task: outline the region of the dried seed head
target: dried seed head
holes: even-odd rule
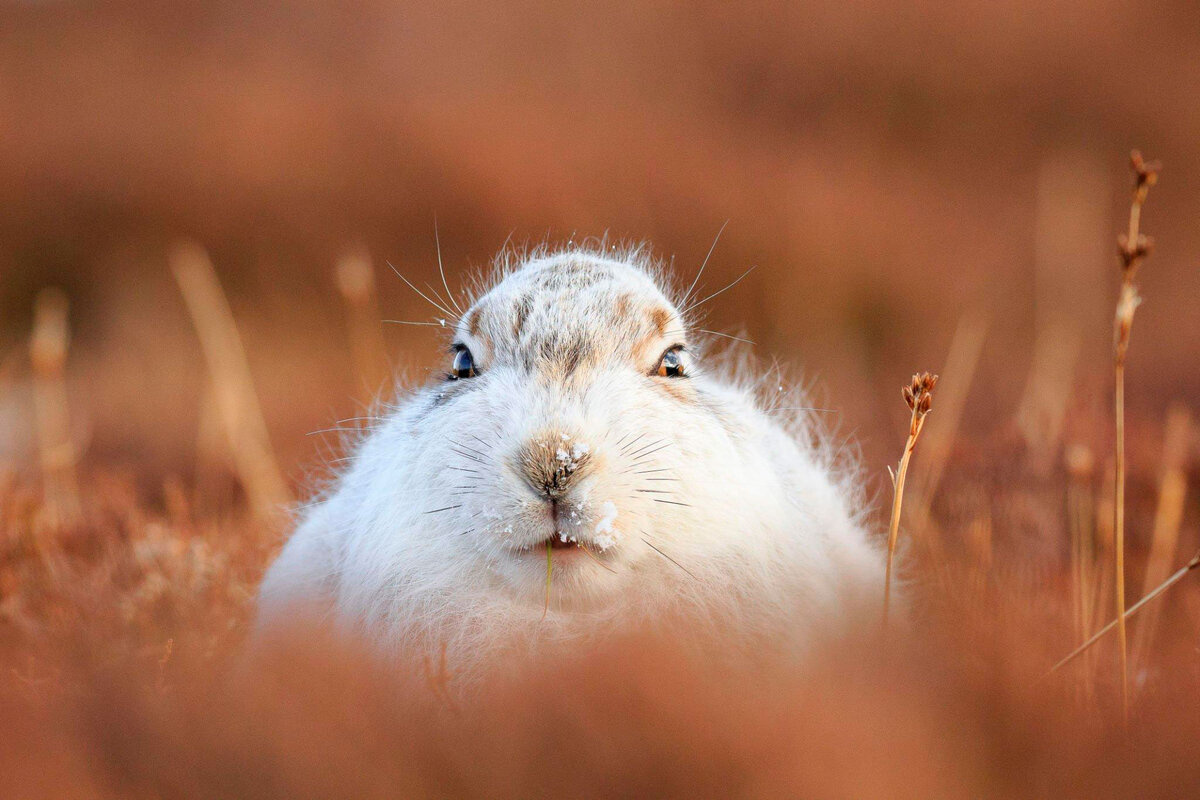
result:
[[[907,405],[911,410],[923,395],[932,391],[938,379],[937,375],[926,372],[913,375],[910,385],[906,386],[902,391],[903,396]]]
[[[913,375],[911,382],[901,390],[906,404],[912,412],[912,419],[910,429],[910,436],[915,444],[915,438],[919,433],[924,418],[932,408],[932,391],[936,385],[939,376],[927,372]]]
[[[1128,271],[1139,261],[1147,256],[1153,248],[1154,244],[1153,238],[1142,234],[1138,235],[1136,244],[1132,244],[1126,234],[1119,234],[1118,239],[1118,253],[1122,260],[1123,270]]]
[[[1130,160],[1131,167],[1135,174],[1135,193],[1156,184],[1161,166],[1160,161],[1145,161],[1140,151],[1135,149],[1131,151]]]

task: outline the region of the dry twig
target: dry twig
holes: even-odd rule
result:
[[[893,476],[894,496],[889,530],[884,601],[884,621],[886,625],[890,608],[890,599],[894,557],[898,536],[905,481],[910,461],[932,403],[932,392],[938,380],[938,376],[930,373],[914,374],[910,385],[903,387],[902,395],[911,412],[910,428],[905,447],[897,469]]]
[[[1125,621],[1151,601],[1165,592],[1184,577],[1189,572],[1200,567],[1200,551],[1186,565],[1178,570],[1157,587],[1124,612],[1120,617],[1107,624],[1089,639],[1053,666],[1049,672],[1056,671],[1067,664],[1086,651],[1114,628],[1123,628]]]
[[[1126,466],[1124,416],[1125,384],[1125,366],[1134,314],[1141,300],[1134,282],[1138,268],[1153,246],[1152,240],[1139,232],[1141,211],[1150,187],[1157,182],[1159,166],[1156,162],[1146,162],[1138,150],[1131,153],[1131,168],[1136,176],[1130,210],[1128,233],[1118,237],[1119,253],[1122,263],[1122,280],[1114,323],[1115,379],[1115,414],[1116,424],[1114,529],[1115,577],[1119,658],[1123,710],[1127,719],[1129,702],[1128,689],[1127,636],[1125,621],[1124,537],[1125,487]]]

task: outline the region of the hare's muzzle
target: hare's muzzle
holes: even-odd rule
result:
[[[553,503],[566,496],[570,489],[591,469],[592,455],[589,447],[570,434],[559,431],[549,431],[532,436],[519,450],[516,457],[518,471],[531,488],[538,494]]]

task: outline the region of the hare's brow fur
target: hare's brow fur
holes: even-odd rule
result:
[[[638,269],[654,282],[670,302],[681,310],[684,297],[678,278],[663,260],[655,255],[646,241],[614,240],[605,235],[572,240],[566,244],[554,244],[548,241],[516,243],[508,243],[494,256],[486,269],[469,271],[464,280],[466,306],[473,305],[484,295],[514,273],[534,262],[542,261],[564,256],[574,256],[621,263]]]

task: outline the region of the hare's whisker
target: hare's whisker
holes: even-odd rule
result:
[[[403,275],[398,270],[390,261],[387,261],[389,268],[407,285],[415,292],[438,310],[450,317],[454,318],[456,322],[462,319],[447,308],[431,299]]]
[[[476,453],[475,451],[466,449],[461,449],[463,446],[457,443],[450,445],[450,451],[455,452],[464,458],[468,458],[477,464],[487,464],[481,457],[485,453]]]
[[[351,433],[360,433],[375,430],[375,428],[370,426],[356,427],[347,427],[336,426],[308,432],[305,436],[312,436],[316,435],[336,432]]]
[[[624,453],[631,447],[647,435],[643,432],[623,447],[621,448],[621,452]]]
[[[681,304],[687,304],[691,298],[693,290],[695,289],[720,239],[723,232],[729,223],[728,218],[722,225],[715,237],[705,257],[699,270],[681,300]]]
[[[640,461],[671,446],[673,442],[666,442],[656,449],[645,452],[640,452],[640,455],[636,455],[637,461],[634,463],[640,463]]]
[[[616,571],[606,564],[584,544],[581,542],[576,542],[577,547],[587,555],[592,560],[603,568],[616,575]]]
[[[673,558],[668,555],[655,545],[643,536],[642,541],[648,546],[664,558],[673,564],[688,575],[695,580],[699,579],[689,570]]]
[[[620,448],[623,444],[633,433],[628,433],[620,439],[614,446]],[[606,436],[609,434],[606,430]]]
[[[443,266],[443,261],[440,246],[440,238],[438,230],[436,215],[434,219],[435,235],[435,245],[439,272],[447,295],[461,317],[465,312],[459,305],[456,299],[448,286]]]
[[[756,266],[752,266],[744,272],[736,279],[732,282],[716,292],[688,306],[682,313],[686,315],[696,308],[706,303],[735,286],[756,269]]]
[[[412,321],[402,320],[386,319],[381,321],[386,324],[395,324],[415,326],[423,326],[444,327],[446,326],[439,322],[430,322]]]
[[[659,439],[640,448],[629,455],[631,459],[635,459],[639,457],[648,449],[664,442],[666,439]]]
[[[754,341],[744,338],[711,330],[701,328],[697,328],[698,331],[704,333],[752,345],[756,344]]]
[[[466,434],[469,436],[479,442],[483,445],[490,450],[494,446],[488,442],[473,434]]]

